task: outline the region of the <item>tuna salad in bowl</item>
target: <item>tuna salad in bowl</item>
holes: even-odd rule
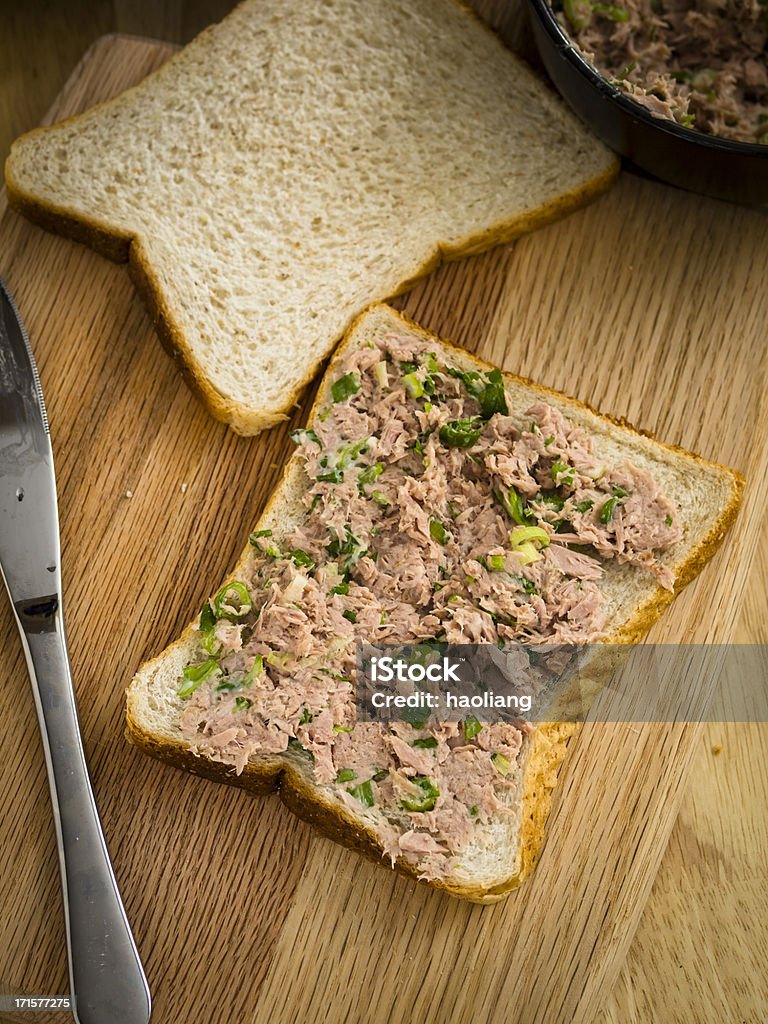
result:
[[[545,67],[565,99],[598,136],[641,169],[671,184],[712,196],[743,202],[768,202],[768,8],[757,0],[618,0],[609,4],[586,0],[528,0],[535,38]]]

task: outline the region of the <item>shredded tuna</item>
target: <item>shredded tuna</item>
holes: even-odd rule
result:
[[[620,0],[614,3],[597,4],[586,0],[563,1],[560,19],[588,61],[594,64],[601,74],[656,116],[720,137],[754,143],[768,144],[768,67],[766,56],[768,29],[764,3],[759,0],[694,0],[693,4],[676,0]]]
[[[393,337],[351,354],[339,378],[337,399],[321,412],[314,429],[296,436],[309,481],[304,519],[289,536],[278,538],[264,531],[252,535],[252,556],[240,579],[204,609],[199,626],[200,651],[190,671],[208,670],[199,683],[184,681],[183,734],[193,751],[242,771],[251,756],[291,754],[347,809],[365,817],[377,830],[385,856],[410,860],[423,878],[450,874],[479,826],[509,811],[528,723],[493,723],[467,732],[461,723],[358,723],[355,719],[353,680],[356,641],[408,643],[429,640],[491,645],[500,667],[528,657],[517,644],[501,651],[505,643],[585,643],[603,637],[607,619],[600,582],[610,561],[631,563],[671,587],[673,576],[663,556],[681,537],[675,510],[649,473],[633,465],[603,465],[595,456],[590,438],[554,407],[536,402],[521,418],[509,415],[501,378],[444,365],[411,338]],[[535,526],[536,543],[516,547],[515,530]]]

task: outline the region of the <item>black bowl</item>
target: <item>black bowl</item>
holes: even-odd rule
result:
[[[528,0],[533,33],[542,61],[556,87],[577,115],[610,147],[644,171],[664,181],[691,191],[727,200],[754,203],[768,203],[768,146],[727,140],[704,134],[654,116],[605,79],[582,57],[560,25],[546,0]]]

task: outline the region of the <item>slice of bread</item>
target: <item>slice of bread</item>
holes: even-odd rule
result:
[[[14,143],[5,171],[9,202],[36,222],[89,244],[113,259],[126,260],[164,339],[213,415],[243,434],[253,434],[283,419],[355,316],[370,302],[400,293],[441,261],[492,247],[563,215],[600,194],[617,174],[617,161],[518,58],[476,17],[453,0],[246,0],[225,20],[205,32],[140,85],[82,115],[26,135]]]
[[[363,808],[356,814],[338,796],[338,787],[316,784],[310,762],[299,752],[250,758],[240,776],[229,766],[195,754],[183,738],[179,723],[186,702],[176,694],[184,667],[194,659],[199,637],[196,620],[171,647],[141,668],[127,691],[128,738],[148,753],[193,772],[260,793],[276,789],[290,808],[334,839],[382,861],[382,849],[372,819]],[[615,421],[562,394],[510,374],[504,374],[510,415],[524,422],[526,410],[537,401],[545,401],[589,433],[595,453],[608,464],[627,460],[651,473],[675,506],[683,538],[658,558],[673,574],[676,593],[704,567],[736,516],[744,482],[736,472],[657,441],[622,422]],[[512,813],[496,816],[486,825],[478,824],[472,844],[461,853],[461,869],[431,883],[455,895],[480,902],[494,902],[520,883],[533,869],[541,847],[558,770],[575,724],[543,723],[525,738],[518,769],[506,798]],[[673,598],[673,593],[659,586],[650,572],[608,560],[600,586],[606,598],[609,644],[638,642]],[[373,306],[356,320],[329,366],[308,421],[310,428],[331,397],[331,386],[349,352],[395,333],[426,341],[439,360],[466,370],[488,371],[491,367],[466,351],[439,340],[388,307]],[[298,453],[288,462],[281,482],[255,528],[272,530],[276,543],[307,515],[302,499],[309,481]],[[411,875],[418,873],[412,864],[401,857],[395,867]],[[252,555],[250,544],[238,565],[243,566]],[[228,579],[239,576],[238,567]]]

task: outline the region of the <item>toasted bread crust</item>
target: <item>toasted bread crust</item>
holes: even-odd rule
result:
[[[277,790],[284,803],[299,817],[317,827],[324,835],[382,864],[383,853],[374,833],[345,811],[343,805],[330,803],[288,758],[272,756],[249,762],[239,777],[231,767],[194,755],[184,744],[155,736],[144,727],[133,706],[137,696],[129,689],[127,704],[127,734],[130,741],[151,755],[202,776],[260,794]],[[495,903],[523,882],[532,873],[541,853],[559,770],[564,759],[570,738],[580,730],[577,723],[551,722],[537,726],[525,767],[519,869],[501,882],[490,887],[458,883],[451,879],[438,879],[427,883],[452,895],[479,903]],[[606,424],[654,440],[655,445],[707,467],[719,469],[730,481],[730,497],[713,526],[675,573],[675,594],[691,581],[714,554],[737,515],[744,484],[743,476],[733,470],[704,460],[683,449],[658,442],[648,432],[639,430],[623,419],[612,418],[575,399],[524,378],[504,372],[506,385],[525,384],[562,407],[589,410]],[[655,594],[635,611],[631,619],[606,639],[607,644],[632,644],[643,637],[675,596],[657,585]],[[327,399],[334,368],[343,361],[358,323],[378,306],[374,305],[355,318],[346,338],[335,353],[307,420],[311,421]],[[296,454],[285,465],[282,478],[265,507],[255,529],[270,518],[283,503],[293,487],[300,463]],[[438,340],[441,346],[482,371],[492,366],[464,349],[431,334],[404,315],[384,307],[412,331],[427,339]],[[138,677],[152,670],[171,650],[188,642],[196,626],[193,622],[170,648],[139,668]],[[393,866],[408,877],[419,877],[412,864],[400,857]],[[251,547],[246,547],[240,560],[247,558]]]

